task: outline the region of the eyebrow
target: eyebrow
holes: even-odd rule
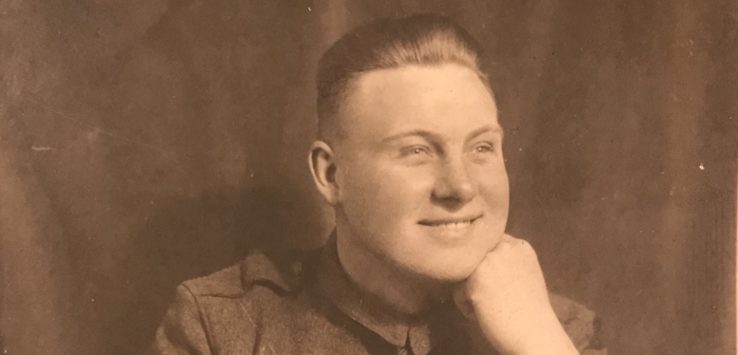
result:
[[[440,137],[436,134],[432,132],[425,130],[420,129],[412,130],[400,133],[382,139],[383,144],[384,143],[396,140],[407,137],[414,136],[418,136],[423,137],[427,139],[433,139],[438,140]],[[477,129],[476,129],[469,134],[466,140],[470,140],[475,138],[478,136],[488,132],[497,133],[502,137],[504,132],[502,128],[498,125],[486,125]]]
[[[487,125],[477,129],[470,133],[467,139],[468,140],[475,138],[480,135],[490,132],[499,134],[501,139],[503,138],[504,134],[504,132],[501,126],[497,125]]]

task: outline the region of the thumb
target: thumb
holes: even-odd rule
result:
[[[475,319],[473,307],[466,293],[464,285],[466,284],[462,283],[456,287],[453,292],[453,299],[456,306],[465,318],[470,319],[470,320]]]

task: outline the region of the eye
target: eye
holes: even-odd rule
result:
[[[494,145],[490,143],[483,143],[474,147],[474,152],[477,153],[494,153],[496,149]]]
[[[412,146],[404,148],[401,152],[403,156],[415,156],[430,155],[431,151],[429,147],[423,146],[415,145],[417,146]]]
[[[413,165],[418,165],[423,164],[429,162],[434,158],[435,152],[429,147],[425,145],[411,145],[413,146],[408,146],[400,150],[399,158],[406,164]]]

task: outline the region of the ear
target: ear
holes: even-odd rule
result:
[[[335,154],[330,146],[326,143],[322,141],[315,141],[311,147],[308,160],[310,170],[315,184],[318,190],[330,205],[335,206],[338,201],[338,193],[339,187],[337,183],[336,176]]]

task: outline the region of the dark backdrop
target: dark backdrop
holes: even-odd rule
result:
[[[736,128],[738,101],[738,1],[673,1],[344,1],[146,0],[126,1],[0,0],[0,129],[1,345],[8,354],[118,354],[139,352],[150,340],[178,282],[230,265],[255,246],[315,245],[324,238],[332,219],[313,191],[306,167],[306,152],[315,128],[313,76],[318,55],[347,28],[376,17],[422,11],[445,12],[469,28],[487,48],[506,135],[505,151],[512,187],[510,233],[530,239],[539,253],[550,287],[592,307],[602,317],[611,354],[735,354],[735,206]]]

